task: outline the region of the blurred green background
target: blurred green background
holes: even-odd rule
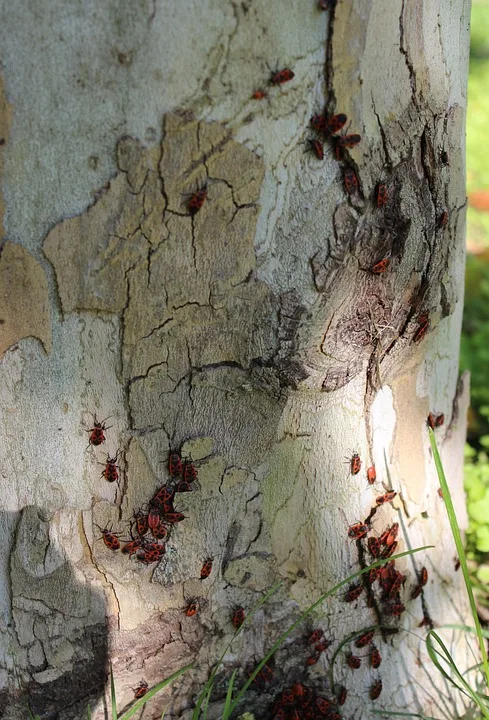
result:
[[[461,370],[471,370],[471,403],[466,450],[465,481],[469,519],[467,538],[468,553],[477,563],[476,577],[482,585],[489,583],[489,226],[489,155],[486,138],[489,121],[489,0],[473,0],[472,13],[467,125],[467,192],[469,202],[467,216],[467,256],[465,302],[461,349]]]

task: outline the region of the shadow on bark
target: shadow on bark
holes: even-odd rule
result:
[[[0,598],[0,622],[4,627],[0,649],[0,683],[5,686],[0,690],[0,718],[7,720],[25,719],[28,715],[28,706],[44,720],[67,720],[86,717],[87,705],[92,705],[103,695],[108,666],[108,635],[105,620],[105,604],[102,592],[90,586],[90,580],[77,572],[62,551],[60,538],[53,533],[52,514],[36,506],[27,506],[19,513],[0,513],[0,542],[5,554],[0,559],[0,585],[5,589]],[[67,519],[65,514],[57,525],[59,534],[64,532],[63,522]],[[74,523],[78,513],[69,511],[68,516]],[[4,653],[7,672],[1,670]]]

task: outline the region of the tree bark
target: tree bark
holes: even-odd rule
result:
[[[306,666],[308,624],[293,634],[275,654],[273,683],[250,691],[243,709],[269,718],[274,697],[297,680],[332,697],[342,684],[348,689],[347,716],[374,717],[372,710],[460,713],[463,699],[449,695],[429,663],[422,639],[430,626],[467,620],[467,604],[429,446],[426,420],[429,412],[445,415],[437,436],[460,522],[465,520],[461,465],[469,384],[458,376],[458,352],[463,296],[465,191],[464,142],[469,6],[461,1],[342,0],[325,13],[309,2],[179,3],[161,0],[106,4],[53,2],[40,16],[36,0],[20,0],[2,20],[3,74],[0,115],[3,233],[0,272],[4,301],[0,315],[3,509],[1,526],[0,681],[5,718],[23,717],[22,692],[39,713],[58,712],[60,718],[83,717],[89,701],[95,718],[102,718],[109,660],[114,670],[119,708],[128,703],[142,677],[151,685],[195,658],[196,666],[174,689],[148,703],[143,717],[158,717],[170,699],[170,716],[189,717],[193,701],[233,631],[231,616],[236,605],[248,611],[278,579],[283,584],[228,651],[210,711],[217,717],[231,671],[239,665],[241,683],[281,633],[312,601],[370,559],[364,543],[347,539],[349,525],[368,519],[375,537],[394,522],[401,524],[398,550],[432,544],[430,551],[397,561],[396,567],[407,576],[399,598],[407,609],[397,617],[378,586],[350,604],[341,592],[324,603],[313,619],[333,644],[315,665]],[[191,459],[198,470],[198,485],[174,503],[187,517],[172,530],[162,561],[147,565],[107,548],[100,536],[105,527],[129,539],[133,516],[168,479],[167,461],[170,451]],[[343,150],[328,139],[323,160],[303,152],[311,115],[345,113],[362,142]],[[374,625],[397,630],[393,636],[377,628],[375,641],[384,659],[378,672],[365,659],[357,672],[345,667],[346,645],[330,668],[334,651],[350,633]],[[443,635],[462,669],[474,662],[464,638]],[[277,60],[296,74],[290,81],[271,86],[264,66]],[[96,447],[87,440],[95,418],[107,419],[106,444]],[[119,451],[120,483],[107,483],[101,464]],[[206,189],[207,197],[197,213],[189,212],[188,195]],[[411,599],[422,565],[429,570],[428,582],[417,599]],[[346,194],[343,177],[348,170],[358,178],[359,190]],[[200,580],[201,565],[207,556],[215,557],[210,578]],[[188,618],[183,611],[189,598],[198,598],[199,613]],[[380,678],[384,687],[378,700],[369,700],[369,688]],[[379,183],[388,192],[385,206],[375,202]],[[375,503],[389,489],[398,493],[392,502]],[[351,457],[358,453],[362,470],[353,475]],[[376,466],[376,483],[367,483],[367,468]],[[371,272],[381,260],[389,260],[385,273]]]

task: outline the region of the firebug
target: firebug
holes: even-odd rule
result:
[[[147,693],[148,689],[148,682],[147,684],[144,680],[142,681],[141,681],[138,687],[134,689],[134,698],[137,699],[141,698]]]
[[[268,94],[264,91],[260,89],[254,91],[251,97],[256,100],[261,100],[266,98]]]
[[[110,416],[106,418],[102,421],[98,422],[94,414],[94,417],[93,427],[85,431],[90,433],[89,438],[89,446],[92,445],[97,446],[103,444],[106,440],[105,431],[111,427],[105,425],[106,420],[108,420]]]
[[[377,208],[384,207],[387,202],[388,196],[386,185],[382,183],[378,183],[376,190],[376,204]]]
[[[105,478],[109,482],[114,482],[118,480],[119,474],[119,467],[117,466],[117,462],[119,451],[117,451],[116,455],[112,459],[108,454],[104,470],[101,476]]]
[[[317,159],[322,160],[324,159],[324,150],[323,143],[316,139],[308,139],[308,146],[307,150],[313,152],[317,158]]]
[[[423,565],[419,574],[419,581],[422,586],[426,586],[428,579],[428,573],[427,568]]]
[[[349,653],[346,658],[347,665],[352,669],[359,669],[361,665],[361,658],[350,653]]]
[[[315,701],[316,706],[321,714],[326,716],[329,712],[331,704],[325,699],[321,697],[317,697]]]
[[[281,70],[272,71],[269,82],[273,85],[280,85],[290,81],[294,78],[295,74],[290,68],[285,68]]]
[[[213,565],[213,558],[211,557],[207,557],[204,561],[200,573],[200,579],[203,580],[209,577],[211,573]]]
[[[343,112],[338,114],[334,115],[329,118],[325,119],[325,123],[324,127],[322,131],[325,136],[328,137],[337,133],[343,128],[347,121],[347,116]]]
[[[160,523],[161,519],[160,514],[160,510],[156,507],[152,507],[149,512],[148,517],[148,525],[151,530],[157,527]]]
[[[170,453],[168,463],[168,468],[169,472],[172,477],[177,477],[182,475],[182,462],[179,453]]]
[[[244,610],[241,606],[237,606],[233,611],[231,619],[233,625],[235,629],[239,629],[242,625],[245,620],[245,614]]]
[[[355,642],[355,647],[360,648],[364,647],[370,644],[375,634],[375,630],[371,630],[361,635]]]
[[[191,617],[197,614],[199,607],[198,601],[194,598],[187,600],[187,604],[185,608],[184,607],[184,612],[187,617]]]
[[[196,213],[200,211],[203,205],[207,198],[207,188],[203,188],[192,194],[187,203],[187,208],[191,216],[195,215]]]
[[[311,666],[317,664],[317,663],[320,658],[320,653],[317,653],[311,656],[306,659],[306,665]]]
[[[386,559],[392,556],[395,552],[398,546],[398,540],[394,540],[390,546],[387,546],[381,554],[382,559]]]
[[[341,685],[338,691],[337,702],[339,706],[341,706],[345,704],[347,696],[347,691],[346,687],[342,686]]]
[[[348,537],[352,539],[358,540],[365,536],[370,530],[370,526],[364,523],[356,523],[349,527],[348,533]]]
[[[367,479],[369,484],[371,485],[375,483],[376,479],[376,473],[375,466],[372,466],[367,469]]]
[[[350,195],[355,193],[358,191],[359,185],[358,178],[355,172],[350,168],[344,168],[344,185],[346,192]]]
[[[97,525],[96,526],[102,533],[102,537],[103,541],[107,548],[114,551],[120,549],[120,543],[117,535],[107,529],[107,526],[104,530]]]
[[[345,594],[345,602],[352,602],[359,598],[359,596],[363,593],[364,587],[362,584],[357,584],[351,586]]]
[[[148,531],[148,516],[139,510],[134,517],[136,524],[136,529],[137,533],[141,536],[145,535]]]
[[[282,693],[281,699],[282,705],[286,706],[287,705],[293,705],[295,701],[294,696],[294,695],[291,689],[285,689]]]
[[[162,521],[169,524],[174,524],[182,521],[185,519],[185,515],[179,512],[172,512],[168,513],[165,513],[162,518]]]
[[[385,610],[386,614],[394,616],[399,616],[405,611],[405,607],[402,603],[398,603],[387,607],[386,608]]]
[[[380,554],[380,543],[378,539],[374,537],[369,537],[367,541],[367,543],[369,551],[374,558],[378,558]]]
[[[130,556],[130,557],[137,552],[143,543],[143,539],[137,539],[125,543],[121,548],[121,552]]]
[[[449,215],[447,211],[445,210],[440,216],[438,219],[438,227],[441,228],[445,227],[447,224],[449,219]]]
[[[376,646],[372,646],[370,656],[371,668],[376,669],[380,666],[382,659],[379,651]]]
[[[175,492],[179,493],[192,492],[192,488],[190,484],[186,481],[181,479],[175,487]]]
[[[313,631],[313,632],[309,638],[308,641],[310,644],[314,644],[319,642],[323,636],[323,630],[319,628],[318,628]]]
[[[382,691],[382,682],[379,678],[371,687],[369,693],[370,699],[373,700],[377,699],[380,695]]]
[[[183,470],[183,477],[184,481],[188,483],[192,483],[196,479],[198,474],[197,470],[192,462],[188,461],[184,463]]]
[[[326,651],[330,644],[332,644],[328,641],[324,640],[315,645],[315,651],[320,653]]]
[[[367,576],[369,584],[371,585],[375,583],[379,577],[380,573],[380,569],[381,568],[377,567],[376,568],[372,568],[369,572]]]
[[[416,343],[420,341],[425,335],[428,330],[429,326],[429,319],[426,314],[418,315],[417,322],[417,328],[411,340]]]
[[[312,116],[310,120],[310,125],[314,130],[323,134],[326,123],[326,118],[321,114],[317,114]]]
[[[384,273],[387,269],[389,265],[390,261],[390,259],[386,257],[379,261],[373,265],[370,271],[372,274],[379,275]]]
[[[360,457],[358,453],[354,452],[348,462],[349,462],[350,468],[350,474],[355,475],[359,473],[361,469],[361,461]]]
[[[377,497],[376,500],[376,504],[380,506],[388,502],[390,502],[397,496],[397,492],[395,491],[391,491],[387,492],[383,495]]]
[[[273,670],[266,664],[264,664],[259,673],[259,677],[265,682],[271,682],[273,679]]]
[[[161,521],[157,526],[151,529],[151,533],[154,539],[163,539],[167,536],[168,532],[168,531]]]

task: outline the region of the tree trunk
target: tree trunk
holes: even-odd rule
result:
[[[271,718],[274,697],[297,680],[331,698],[345,685],[347,716],[373,717],[372,710],[457,714],[462,699],[445,695],[421,642],[430,625],[466,621],[466,602],[428,442],[427,414],[445,414],[436,434],[461,522],[465,519],[461,476],[468,384],[457,375],[464,272],[464,135],[469,11],[467,3],[342,0],[324,13],[311,2],[175,3],[169,0],[98,4],[53,0],[41,15],[35,0],[19,0],[2,19],[3,83],[1,114],[4,243],[0,257],[2,372],[1,468],[4,480],[0,551],[2,576],[0,680],[5,718],[23,717],[23,697],[38,713],[58,712],[60,718],[83,717],[89,701],[95,718],[102,718],[109,660],[114,671],[119,709],[130,702],[141,679],[152,685],[195,658],[195,668],[172,690],[151,700],[142,716],[158,718],[171,697],[170,716],[184,717],[232,633],[233,608],[249,610],[278,579],[283,583],[231,647],[216,685],[212,711],[217,716],[231,670],[239,666],[239,685],[286,627],[326,590],[371,560],[365,542],[347,538],[349,525],[369,519],[371,538],[400,522],[397,551],[429,544],[432,550],[396,561],[396,568],[408,577],[397,598],[384,599],[378,582],[349,604],[344,591],[325,601],[313,619],[333,645],[311,666],[307,622],[275,653],[273,682],[250,690],[243,709]],[[199,480],[173,504],[186,518],[172,527],[162,560],[148,564],[108,548],[102,529],[120,534],[120,542],[137,536],[131,521],[168,479],[168,453],[176,451],[196,465]],[[321,161],[301,143],[315,137],[308,120],[326,107],[327,114],[344,113],[361,142],[350,148],[328,137]],[[330,667],[334,651],[350,633],[374,625],[383,663],[374,671],[366,658],[357,672],[346,667],[348,644]],[[285,83],[269,84],[266,64],[277,60],[296,75]],[[463,640],[444,635],[462,670],[473,661]],[[107,457],[118,453],[119,483],[101,477]],[[95,445],[89,429],[106,417],[105,444]],[[422,566],[428,568],[428,582],[413,600]],[[377,701],[369,700],[369,689],[381,678],[384,687]],[[211,576],[199,579],[203,560],[214,557]],[[198,614],[186,616],[188,599],[197,598]],[[398,493],[392,502],[376,503],[389,489]],[[188,198],[200,190],[203,203],[192,206]],[[376,482],[367,483],[367,468],[376,467]]]

